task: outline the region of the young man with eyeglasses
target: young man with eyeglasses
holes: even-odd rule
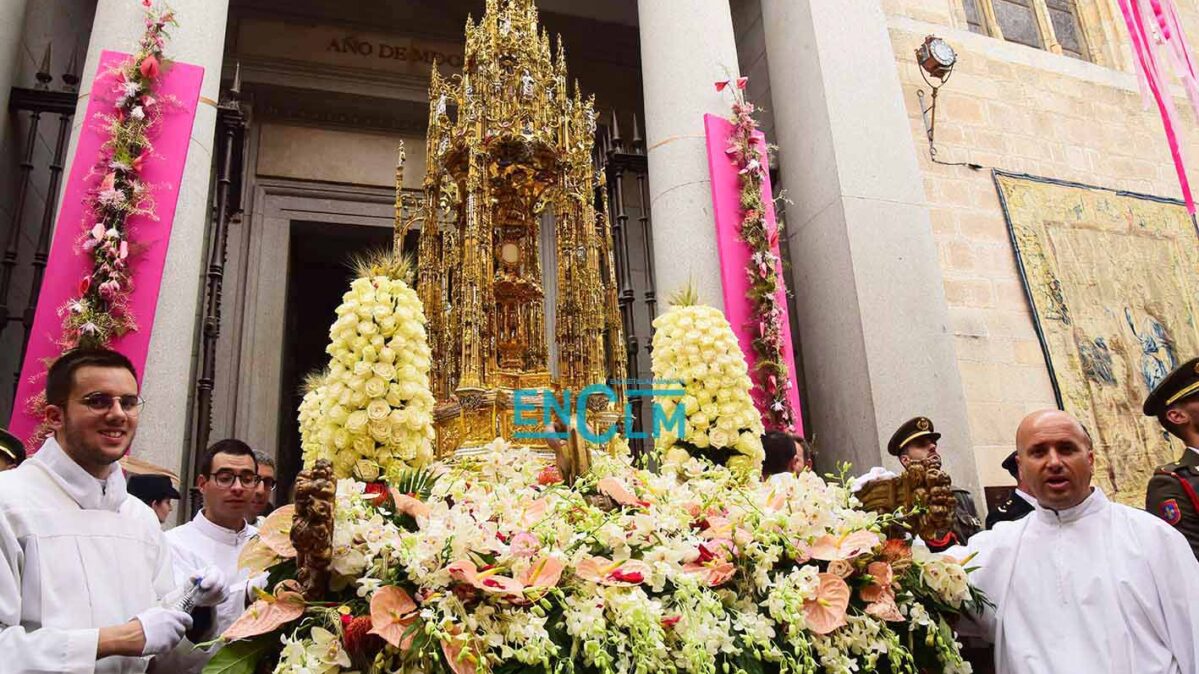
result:
[[[195,587],[194,606],[213,606],[224,599],[224,583],[217,569],[201,569],[175,581],[169,547],[152,510],[127,492],[125,478],[116,462],[127,452],[136,432],[142,405],[134,367],[124,355],[105,349],[79,349],[64,354],[50,367],[46,382],[46,420],[53,433],[35,454],[18,467],[0,474],[0,672],[90,672],[116,674],[145,672],[152,658],[167,658],[193,626],[193,613],[182,610],[184,595]],[[194,635],[197,642],[211,638],[211,632]]]
[[[254,454],[257,465],[257,471],[260,481],[252,496],[246,515],[247,522],[256,522],[259,517],[264,517],[270,514],[274,508],[272,501],[276,485],[275,461],[268,455],[260,450],[255,450]]]
[[[203,507],[192,521],[168,531],[166,535],[171,544],[177,578],[185,577],[198,568],[214,566],[222,571],[230,583],[227,599],[217,607],[216,632],[221,633],[246,609],[249,591],[247,571],[238,568],[238,557],[243,547],[258,531],[246,521],[245,516],[254,494],[261,482],[253,450],[244,442],[234,439],[223,439],[206,449],[195,484],[203,496]],[[197,650],[182,657],[177,653],[170,664],[172,672],[200,672],[215,651]]]

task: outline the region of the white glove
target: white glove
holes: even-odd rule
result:
[[[152,607],[137,615],[135,619],[140,622],[145,640],[142,656],[146,656],[162,654],[171,650],[184,638],[185,633],[192,625],[192,617],[187,613],[171,609],[159,607]]]
[[[195,598],[195,607],[216,606],[225,600],[227,596],[227,590],[223,574],[218,567],[209,567],[200,572],[193,573],[189,578],[189,584],[194,584],[198,586],[199,591]]]

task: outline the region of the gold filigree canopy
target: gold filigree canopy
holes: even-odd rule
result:
[[[432,390],[439,402],[436,414],[439,453],[486,443],[498,436],[514,438],[512,392],[517,389],[568,390],[577,393],[589,385],[624,379],[626,366],[617,304],[610,229],[606,216],[595,208],[597,179],[591,155],[596,122],[593,97],[583,98],[576,82],[571,92],[561,38],[553,58],[549,35],[538,27],[538,12],[532,0],[487,0],[485,12],[478,24],[468,17],[463,74],[443,79],[435,65],[432,74],[422,232],[420,238],[418,292],[425,307],[433,356]],[[552,240],[556,295],[547,298],[542,267],[542,240]],[[603,398],[589,402],[601,426],[605,421]],[[553,301],[554,335],[547,335],[547,300]],[[551,340],[556,349],[556,368],[551,367]],[[545,227],[552,228],[553,237],[542,237]]]

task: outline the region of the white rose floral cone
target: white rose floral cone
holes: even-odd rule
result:
[[[677,433],[677,428],[663,428],[654,444],[667,464],[680,464],[692,457],[707,459],[743,474],[759,473],[764,455],[760,439],[764,431],[762,421],[750,395],[752,385],[744,356],[728,321],[720,310],[697,303],[694,289],[688,288],[672,299],[672,307],[654,321],[653,355],[652,370],[657,388],[678,390],[680,383],[686,394],[673,398],[664,396],[656,399],[667,419],[672,418],[679,404],[685,409],[686,423],[682,438]]]
[[[309,379],[308,390],[298,410],[305,467],[320,459],[330,460],[339,479],[352,476],[367,481],[398,477],[405,469],[422,467],[433,461],[433,438],[432,412],[435,402],[428,385],[431,355],[426,336],[424,311],[415,291],[404,281],[411,271],[407,262],[393,262],[388,256],[360,261],[357,265],[357,275],[336,311],[337,319],[330,328],[329,365],[324,372]]]

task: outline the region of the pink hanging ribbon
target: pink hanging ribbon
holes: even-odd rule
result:
[[[1172,0],[1118,0],[1131,39],[1143,93],[1148,89],[1158,107],[1188,213],[1194,216],[1196,209],[1185,168],[1185,163],[1177,131],[1178,115],[1153,46],[1157,39],[1146,27],[1146,1],[1150,5],[1153,18],[1175,66],[1175,70],[1183,82],[1195,112],[1199,117],[1199,77],[1185,41],[1176,9]]]

